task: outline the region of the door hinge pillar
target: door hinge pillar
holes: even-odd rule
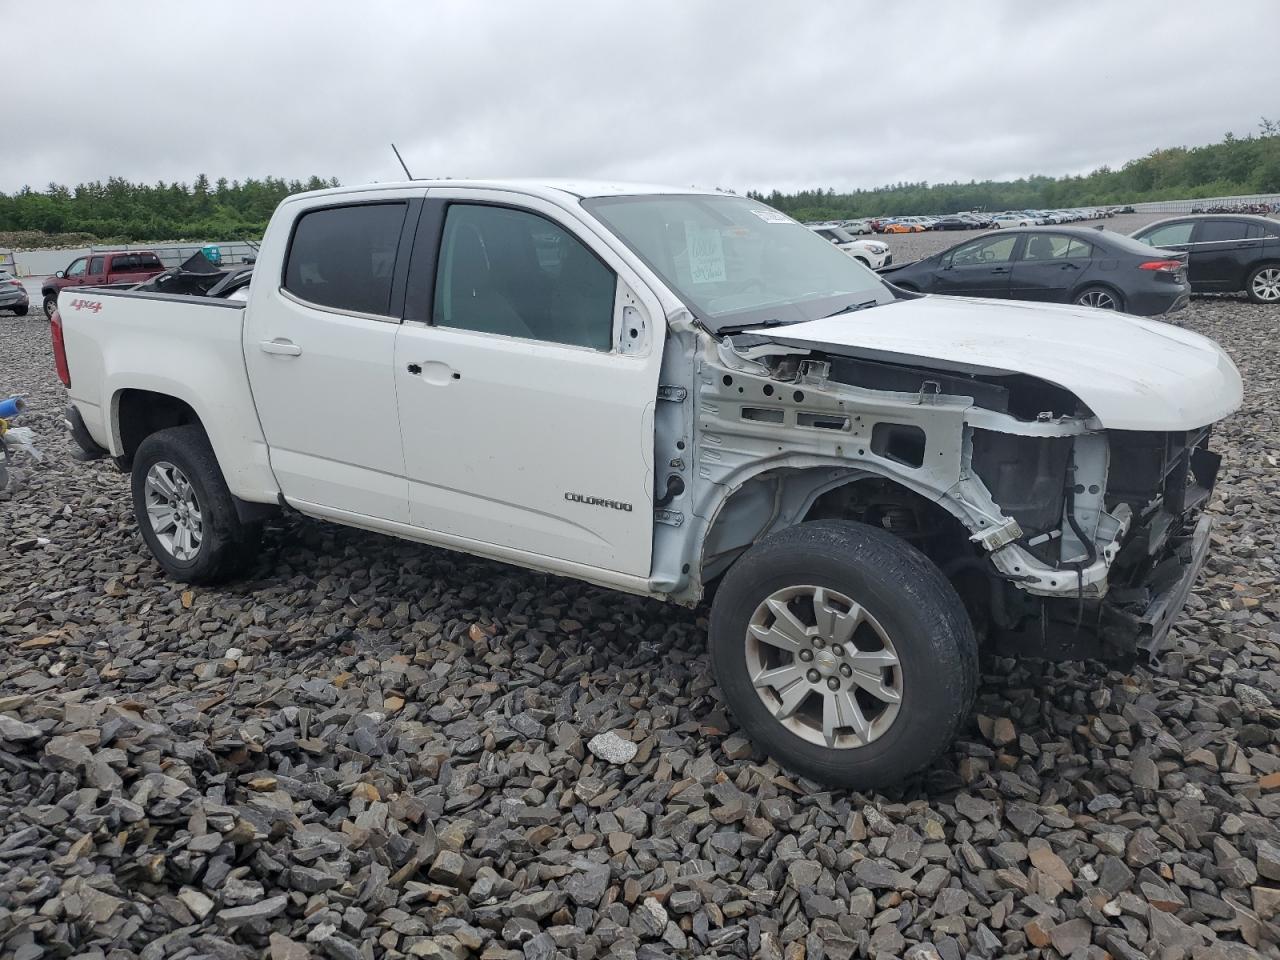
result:
[[[683,402],[687,397],[687,389],[681,386],[671,385],[659,385],[657,392],[657,399],[672,402]]]

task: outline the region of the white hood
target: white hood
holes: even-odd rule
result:
[[[1060,386],[1080,397],[1106,428],[1159,431],[1189,430],[1215,422],[1236,410],[1242,401],[1242,380],[1233,362],[1217,344],[1207,338],[1165,323],[1097,309],[1000,300],[927,296],[769,331],[778,341],[841,346],[858,355],[974,373],[1023,373]]]

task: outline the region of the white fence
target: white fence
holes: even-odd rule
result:
[[[66,268],[76,258],[96,252],[134,249],[154,251],[166,267],[175,267],[207,244],[194,242],[177,244],[106,244],[76,249],[16,251],[14,255],[16,262],[15,272],[20,276],[48,276]],[[223,264],[236,264],[255,256],[255,251],[249,243],[242,241],[214,242],[221,252]],[[5,267],[0,253],[0,269],[11,269]]]

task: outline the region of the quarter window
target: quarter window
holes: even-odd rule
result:
[[[1158,227],[1138,238],[1142,242],[1154,247],[1184,244],[1189,243],[1195,225],[1195,221],[1182,221]]]
[[[434,298],[434,322],[440,326],[606,350],[611,349],[616,281],[614,273],[572,234],[555,223],[533,213],[489,205],[451,204],[447,211],[440,251]]]
[[[324,208],[304,213],[295,226],[284,274],[284,288],[301,299],[318,306],[383,316],[389,315],[394,266],[406,208],[404,203],[381,203]]]

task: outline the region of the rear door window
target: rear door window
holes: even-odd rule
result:
[[[128,272],[136,269],[137,259],[136,255],[119,255],[112,258],[112,272]]]
[[[1196,243],[1217,243],[1237,241],[1246,239],[1248,225],[1245,221],[1225,220],[1209,220],[1201,223],[1196,238]]]
[[[399,202],[324,207],[306,212],[296,222],[285,266],[283,288],[298,298],[316,306],[379,316],[389,316],[395,262],[407,204]]]
[[[95,276],[105,272],[105,257],[98,256],[91,258],[88,273]]]

